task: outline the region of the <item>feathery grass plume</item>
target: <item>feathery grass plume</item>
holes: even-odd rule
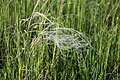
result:
[[[39,33],[37,38],[34,38],[31,44],[31,48],[34,49],[36,45],[40,44],[44,44],[41,42],[44,42],[46,44],[53,44],[55,43],[57,47],[60,51],[65,50],[69,52],[74,49],[76,53],[77,52],[78,53],[82,51],[81,48],[84,48],[90,46],[90,42],[87,37],[87,35],[86,37],[83,33],[71,28],[68,28],[62,27],[57,28],[53,27],[57,24],[58,24],[60,23],[53,22],[49,19],[46,17],[47,16],[43,14],[38,12],[35,12],[31,15],[33,20],[36,17],[41,17],[41,18],[46,20],[48,22],[45,24],[49,25]],[[37,24],[42,25],[45,23],[41,21],[37,23],[36,22],[31,24],[29,28]],[[28,21],[32,19],[27,18],[29,19],[21,19],[25,22],[21,23],[23,24]]]
[[[90,41],[88,39],[83,33],[71,28],[60,27],[58,28],[52,27],[54,26],[59,23],[53,22],[49,19],[43,14],[38,12],[36,12],[32,15],[34,20],[35,17],[39,17],[39,16],[47,20],[49,23],[46,23],[49,25],[39,33],[37,38],[33,39],[31,46],[31,47],[35,47],[34,46],[39,44],[37,43],[41,43],[44,42],[46,44],[51,44],[55,43],[58,48],[60,51],[65,50],[69,52],[72,50],[70,49],[75,49],[77,53],[79,51],[80,51],[79,49],[83,48],[88,47],[89,44],[90,46]],[[32,25],[31,23],[31,27],[35,24],[37,23],[33,23]],[[42,22],[38,23],[41,24],[42,24]]]
[[[61,50],[65,50],[69,51],[70,49],[75,48],[76,50],[82,48],[87,47],[89,45],[89,41],[88,41],[86,36],[82,33],[75,30],[71,28],[50,28],[50,30],[48,29],[46,29],[40,33],[40,34],[44,36],[43,39],[43,41],[47,44],[51,44],[46,42],[48,41],[46,40],[54,41],[52,42],[56,43],[57,47]]]
[[[38,37],[33,40],[32,45],[33,46],[39,45],[40,42],[42,45],[42,42],[46,44],[46,45],[50,44],[48,45],[56,44],[57,48],[61,51],[62,55],[65,56],[62,51],[66,50],[67,52],[71,52],[71,50],[73,50],[77,53],[83,52],[82,51],[82,49],[86,47],[89,47],[90,46],[90,42],[86,36],[81,32],[75,30],[71,28],[59,28],[61,27],[57,28],[47,28],[49,27],[45,28],[42,32],[39,33]]]

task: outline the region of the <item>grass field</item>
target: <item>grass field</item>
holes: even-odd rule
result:
[[[120,0],[0,0],[0,80],[120,80]]]

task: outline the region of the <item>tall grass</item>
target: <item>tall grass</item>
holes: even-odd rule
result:
[[[120,0],[0,0],[0,80],[30,80],[34,79],[43,80],[120,80],[120,13]],[[62,42],[62,47],[53,41],[60,41],[55,36],[60,34],[55,30],[59,29],[69,29],[74,30],[87,36],[90,45],[85,47],[76,49],[75,47],[69,47],[72,45],[77,45],[73,38],[73,37],[67,42],[67,37],[64,36],[61,40],[66,41],[66,43]],[[63,31],[63,34],[69,34],[69,38],[70,37],[75,35],[68,31]],[[51,26],[47,29],[43,36],[41,33],[46,27]],[[49,33],[51,29],[56,31],[54,35]],[[70,43],[69,41],[73,41],[70,46],[67,45]],[[64,49],[62,48],[67,46],[68,48]],[[35,16],[36,11],[38,13]],[[52,35],[52,38],[49,36]]]

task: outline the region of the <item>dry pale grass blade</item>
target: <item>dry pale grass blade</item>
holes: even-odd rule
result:
[[[25,19],[21,19],[19,24],[20,24],[21,27],[23,25],[27,22],[29,22],[28,25],[28,29],[34,26],[35,25],[40,24],[38,25],[48,24],[46,25],[51,25],[52,23],[52,25],[56,23],[54,22],[53,22],[49,19],[48,19],[46,15],[39,12],[34,12],[30,15],[32,16],[29,16],[29,17]],[[33,23],[34,22],[30,22],[35,19],[36,18],[41,18],[41,20],[39,20]],[[46,22],[45,23],[45,21],[46,21]]]

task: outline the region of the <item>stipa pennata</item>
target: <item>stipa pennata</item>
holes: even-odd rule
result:
[[[52,43],[48,42],[48,40],[54,42],[59,49],[61,50],[65,50],[70,51],[70,49],[76,49],[77,50],[81,48],[87,47],[89,45],[89,41],[87,37],[82,33],[75,30],[71,28],[48,28],[50,29],[47,28],[43,30],[39,35],[41,35],[44,37],[42,38],[43,42],[47,43],[45,44],[50,44]]]
[[[86,37],[83,33],[71,28],[60,27],[56,28],[52,26],[54,26],[59,23],[52,22],[51,20],[50,20],[43,14],[36,12],[34,13],[34,17],[38,16],[42,16],[44,18],[49,22],[50,22],[48,26],[39,33],[38,37],[33,40],[32,45],[35,44],[43,42],[46,44],[51,44],[55,43],[57,47],[61,50],[64,50],[71,51],[71,49],[76,49],[74,50],[78,51],[78,49],[84,48],[89,46],[90,44],[90,40],[89,42],[88,37]]]

